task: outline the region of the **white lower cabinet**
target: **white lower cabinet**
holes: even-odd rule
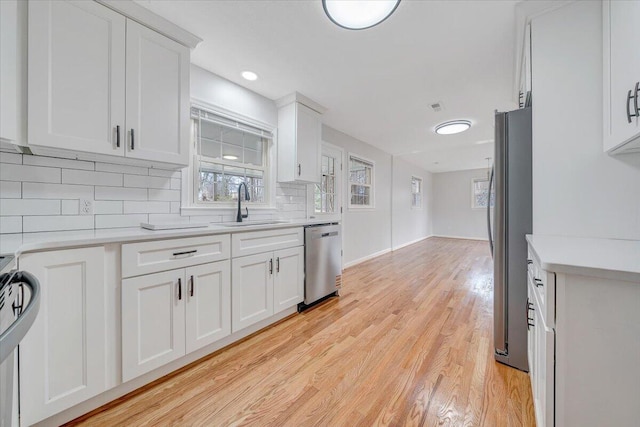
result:
[[[179,358],[195,350],[230,334],[230,289],[229,260],[124,279],[122,283],[122,371],[123,381],[127,381]]]
[[[19,346],[20,372],[20,407],[21,425],[31,425],[99,394],[107,389],[107,312],[116,309],[109,306],[105,278],[105,247],[91,247],[86,248],[24,254],[19,257],[19,269],[33,273],[40,282],[42,291],[40,309],[34,324]]]
[[[232,272],[233,276],[232,293],[232,331],[236,332],[295,305],[304,299],[304,249],[301,245],[297,247],[236,258],[232,259]]]

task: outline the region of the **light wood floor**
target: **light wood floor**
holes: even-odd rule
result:
[[[84,425],[132,426],[153,425],[221,426],[226,425],[287,426],[372,426],[376,425],[531,426],[535,424],[528,375],[495,362],[492,355],[492,304],[491,259],[486,242],[431,238],[345,270],[342,296],[314,309],[291,318],[139,392],[128,396],[93,416],[76,421]]]

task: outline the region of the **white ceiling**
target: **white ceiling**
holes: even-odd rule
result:
[[[329,109],[323,116],[324,123],[352,136],[435,172],[487,167],[486,157],[493,157],[493,110],[509,110],[517,107],[513,99],[516,25],[515,1],[433,1],[403,0],[394,14],[379,26],[361,31],[350,31],[337,27],[325,15],[320,0],[292,1],[216,1],[138,0],[140,4],[205,40],[192,52],[192,63],[272,99],[298,91]],[[469,131],[456,135],[436,135],[432,129],[440,122],[460,118],[469,119],[474,124]],[[247,82],[239,75],[242,70],[252,70],[260,76],[256,82]],[[444,105],[444,110],[436,113],[431,110],[430,104],[438,101]]]

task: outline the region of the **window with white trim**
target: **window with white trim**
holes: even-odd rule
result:
[[[489,203],[492,208],[494,207],[495,194],[493,190],[489,193],[489,178],[472,178],[472,209],[486,209]]]
[[[228,206],[238,201],[238,187],[242,182],[246,183],[249,191],[250,199],[247,203],[253,205],[267,205],[269,201],[269,148],[274,136],[271,132],[207,111],[194,107],[191,111],[195,144],[195,153],[193,165],[193,201],[195,206]],[[241,196],[244,201],[244,190]]]
[[[423,190],[422,182],[423,182],[422,178],[417,177],[412,175],[411,180],[411,188],[412,204],[412,208],[418,209],[422,207],[422,188]]]
[[[350,190],[349,199],[349,208],[370,208],[374,207],[374,162],[349,154],[349,186]]]

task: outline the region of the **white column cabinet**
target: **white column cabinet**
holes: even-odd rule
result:
[[[94,1],[44,0],[29,2],[28,95],[28,131],[29,143],[37,153],[39,148],[68,150],[86,155],[107,155],[182,166],[188,165],[189,117],[189,72],[190,52],[188,48]]]
[[[233,278],[232,289],[232,331],[236,332],[263,319],[270,317],[273,313],[273,252],[258,254],[232,259],[232,274]]]
[[[607,0],[603,2],[604,67],[603,71],[604,81],[604,150],[640,151],[640,50],[637,43],[640,38],[640,1],[611,1]]]
[[[175,270],[125,279],[122,282],[122,369],[123,381],[127,381],[185,355],[185,284],[184,269]]]
[[[231,282],[229,261],[222,261],[186,268],[187,291],[186,302],[186,354],[198,349],[225,337],[231,333]]]
[[[108,306],[107,290],[105,284],[105,247],[90,247],[86,248],[25,254],[20,256],[19,263],[20,269],[31,272],[40,280],[42,293],[39,313],[32,327],[19,346],[20,370],[20,408],[22,425],[30,425],[97,395],[107,389],[107,311],[116,309]]]
[[[274,289],[274,313],[277,313],[298,303],[304,300],[304,247],[296,247],[285,249],[274,252],[275,262]]]

